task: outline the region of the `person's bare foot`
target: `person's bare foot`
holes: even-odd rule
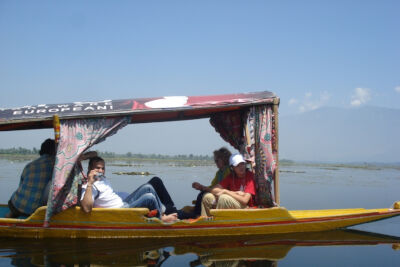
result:
[[[178,220],[177,213],[173,213],[168,215],[163,214],[161,218],[162,222],[168,222],[166,223],[174,222]]]

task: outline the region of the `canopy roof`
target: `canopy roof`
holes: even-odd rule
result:
[[[204,118],[216,113],[240,109],[244,106],[279,103],[279,99],[274,93],[265,91],[261,92],[235,94],[203,96],[173,96],[149,98],[130,99],[120,100],[109,100],[90,102],[78,102],[62,104],[43,104],[7,109],[0,109],[0,131],[15,130],[22,130],[48,128],[52,128],[52,117],[56,114],[62,119],[131,116],[131,123],[155,122],[159,121],[182,120]]]

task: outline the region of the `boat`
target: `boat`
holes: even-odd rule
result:
[[[280,206],[279,185],[278,128],[278,117],[279,97],[270,92],[256,92],[239,94],[204,96],[180,96],[119,100],[108,100],[93,102],[78,102],[63,104],[47,104],[0,110],[0,131],[24,130],[50,128],[54,128],[55,138],[58,143],[56,163],[47,205],[39,208],[29,217],[16,219],[0,218],[0,237],[27,238],[165,238],[257,235],[327,231],[385,219],[400,215],[400,202],[395,202],[394,207],[378,209],[362,209],[296,210],[290,211]],[[104,140],[129,124],[165,121],[190,120],[210,117],[210,123],[224,140],[244,154],[255,174],[257,208],[252,208],[237,210],[211,210],[211,216],[179,221],[172,223],[163,223],[157,218],[148,217],[149,210],[145,208],[117,209],[107,209],[95,208],[88,214],[83,212],[78,205],[77,188],[82,179],[77,168],[78,157],[92,146]],[[0,215],[8,209],[7,205],[0,205]]]

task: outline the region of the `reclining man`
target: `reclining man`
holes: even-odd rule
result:
[[[115,193],[105,175],[105,162],[101,157],[95,156],[90,159],[88,169],[87,182],[82,188],[81,206],[84,212],[89,213],[93,207],[110,208],[125,208],[144,207],[150,210],[157,210],[158,217],[164,222],[173,222],[178,219],[175,206],[161,179],[157,177],[153,177],[148,183],[142,185],[123,200]]]

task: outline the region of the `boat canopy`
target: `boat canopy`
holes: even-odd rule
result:
[[[49,223],[53,215],[77,204],[78,200],[78,188],[83,178],[79,169],[78,158],[92,146],[101,142],[128,124],[133,123],[185,120],[204,118],[209,118],[212,125],[222,138],[243,154],[253,167],[257,192],[256,202],[259,206],[270,207],[279,204],[278,169],[278,112],[279,98],[272,92],[257,92],[238,94],[203,96],[169,96],[165,97],[122,100],[109,100],[93,102],[77,102],[66,104],[43,104],[10,109],[0,109],[0,131],[37,129],[54,127],[58,144],[57,149],[56,159],[46,213],[45,226]],[[272,184],[274,184],[274,194],[272,194]]]
[[[280,100],[275,94],[270,92],[257,92],[255,93],[249,93],[222,95],[200,96],[170,96],[162,97],[116,100],[108,100],[88,102],[78,102],[59,104],[43,104],[5,109],[0,107],[0,131],[15,130],[26,130],[48,128],[52,128],[53,115],[58,115],[61,120],[85,118],[112,117],[130,116],[130,123],[137,123],[196,119],[209,117],[214,113],[236,110],[243,108],[244,106],[270,104]]]

